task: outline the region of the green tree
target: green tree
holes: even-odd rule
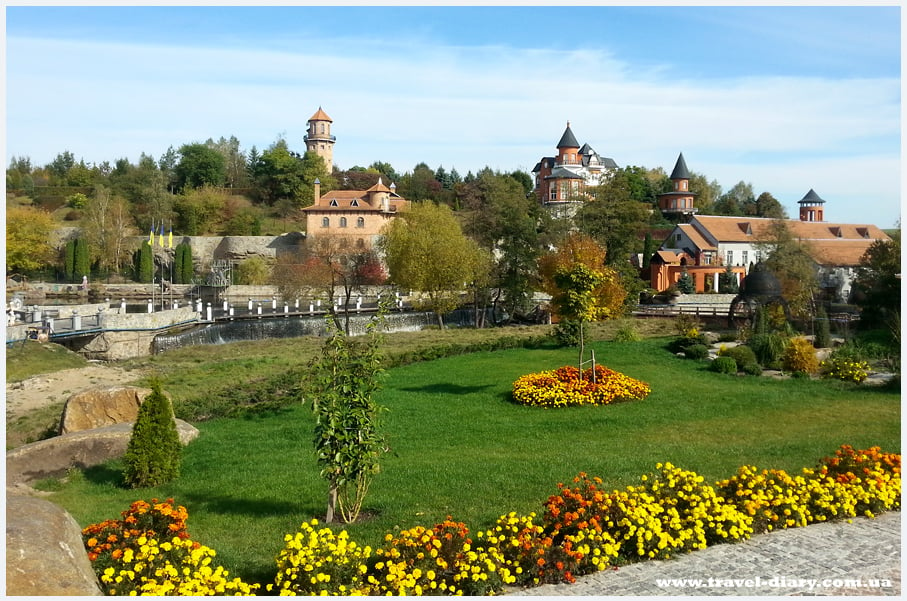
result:
[[[136,281],[143,283],[151,283],[154,277],[154,269],[153,250],[152,246],[146,241],[134,252],[134,268]]]
[[[556,308],[559,315],[571,320],[576,320],[579,324],[579,357],[578,362],[579,376],[582,380],[582,369],[584,358],[584,323],[595,319],[597,309],[596,304],[595,290],[603,281],[603,274],[581,263],[575,263],[569,267],[559,267],[554,274],[554,283],[558,291],[552,298],[552,302]]]
[[[638,174],[632,178],[628,172],[620,172],[617,176],[599,187],[595,193],[595,200],[582,204],[575,219],[580,231],[592,237],[606,248],[608,265],[612,266],[628,261],[630,256],[641,251],[642,245],[638,233],[647,230],[651,205],[635,200],[631,194],[631,184],[640,178]]]
[[[31,273],[51,265],[54,261],[55,252],[51,242],[51,234],[55,227],[53,219],[48,212],[30,207],[15,206],[7,209],[6,216],[6,268],[7,274],[16,273]]]
[[[756,249],[764,255],[763,266],[777,277],[781,285],[782,294],[788,303],[792,314],[805,320],[814,316],[815,300],[819,290],[819,285],[815,261],[813,260],[808,243],[798,238],[790,231],[785,220],[778,219],[772,221],[768,229],[756,243]]]
[[[853,287],[857,301],[862,310],[861,318],[867,325],[876,326],[887,323],[899,315],[901,303],[901,247],[900,228],[891,235],[891,240],[877,240],[872,243],[860,261]]]
[[[226,175],[226,167],[223,155],[216,150],[204,144],[195,143],[183,145],[179,150],[180,159],[174,170],[176,189],[184,191],[205,186],[213,186],[218,187],[223,186]]]
[[[722,294],[737,294],[739,291],[739,286],[736,275],[733,271],[731,266],[729,264],[723,273],[719,275],[719,281],[718,292]]]
[[[406,174],[401,178],[398,191],[401,195],[410,200],[416,202],[420,202],[426,200],[437,200],[442,187],[441,183],[437,181],[435,173],[426,163],[420,163],[414,167],[412,172]]]
[[[65,185],[68,172],[76,165],[75,161],[74,154],[67,150],[56,155],[52,162],[45,166],[53,177],[56,185]]]
[[[266,285],[270,280],[271,269],[269,263],[262,257],[258,256],[254,256],[244,260],[237,265],[235,269],[236,284],[247,285]]]
[[[92,250],[92,261],[97,263],[100,267],[119,272],[124,260],[128,257],[128,239],[138,234],[134,225],[132,209],[125,199],[112,193],[109,188],[98,186],[86,205],[82,219],[84,235]]]
[[[755,205],[755,197],[751,183],[740,181],[726,193],[721,195],[715,202],[713,206],[714,214],[730,216],[744,216],[748,207]]]
[[[193,284],[194,270],[191,245],[186,242],[182,242],[175,247],[174,258],[174,278],[176,284]]]
[[[417,205],[393,220],[385,227],[379,246],[385,257],[391,281],[399,287],[424,293],[428,300],[418,303],[435,313],[440,327],[444,327],[442,315],[454,309],[460,304],[459,296],[466,284],[474,279],[479,253],[478,245],[464,235],[460,225],[449,207],[428,202]]]
[[[690,172],[689,188],[691,192],[695,194],[694,205],[701,214],[714,214],[714,204],[722,194],[722,189],[719,183],[714,179],[710,182],[704,175],[694,172]]]
[[[678,291],[684,294],[695,294],[695,285],[692,277],[685,268],[676,284]]]
[[[400,176],[390,164],[386,162],[376,161],[369,166],[369,169],[381,174],[390,182],[396,182],[400,180]]]
[[[159,382],[152,382],[152,391],[141,404],[123,460],[124,466],[123,476],[127,485],[133,488],[156,487],[171,481],[179,476],[182,451],[171,402],[169,398],[163,393]]]
[[[787,214],[784,208],[781,204],[773,195],[768,192],[762,192],[753,204],[745,207],[744,212],[748,215],[764,218],[781,219],[787,219]]]
[[[222,217],[225,211],[228,196],[224,191],[208,186],[185,191],[174,198],[173,207],[176,216],[176,226],[183,234],[188,236],[209,235],[219,231]]]
[[[327,318],[328,336],[323,345],[321,353],[310,366],[310,377],[305,386],[315,416],[314,445],[322,476],[328,481],[329,491],[325,522],[334,522],[337,511],[347,524],[356,520],[373,478],[380,470],[379,457],[385,450],[384,437],[380,431],[379,414],[382,409],[374,400],[383,373],[381,347],[384,312],[382,308],[369,324],[364,340],[357,340],[345,334],[333,316]]]

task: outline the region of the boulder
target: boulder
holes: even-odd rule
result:
[[[59,478],[65,476],[68,470],[73,467],[81,469],[101,464],[124,454],[131,438],[133,423],[125,422],[105,427],[70,433],[24,445],[7,452],[6,464],[7,486],[12,487],[51,477]],[[186,445],[197,437],[199,433],[197,429],[183,420],[176,419],[176,423],[181,443]]]
[[[6,596],[34,596],[38,595],[69,596],[102,595],[97,579],[84,548],[79,525],[66,511],[50,502],[40,498],[8,494],[6,506]]]
[[[145,397],[151,393],[151,389],[145,388],[123,386],[110,388],[94,388],[71,395],[64,405],[58,433],[63,434],[99,428],[126,422],[135,422],[139,408]]]

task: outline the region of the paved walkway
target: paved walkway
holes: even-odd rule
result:
[[[554,596],[693,596],[715,595],[770,596],[832,595],[841,596],[899,596],[901,592],[901,512],[887,512],[875,518],[856,518],[851,522],[822,523],[759,535],[738,544],[719,544],[669,560],[642,562],[581,577],[574,584],[548,585],[512,592],[511,595]]]

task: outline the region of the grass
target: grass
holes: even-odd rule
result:
[[[88,366],[88,361],[80,355],[56,344],[44,344],[31,340],[27,340],[23,343],[17,343],[6,348],[6,376],[7,382],[18,382],[37,375],[68,369]]]
[[[707,363],[680,359],[665,350],[666,339],[652,338],[639,342],[594,342],[598,362],[651,384],[653,392],[646,400],[608,406],[547,410],[517,405],[509,401],[510,383],[520,375],[575,362],[575,349],[536,348],[474,353],[390,369],[378,402],[388,408],[383,419],[390,447],[364,505],[371,519],[347,527],[353,539],[376,547],[386,533],[417,525],[431,526],[450,514],[474,530],[487,527],[506,511],[540,512],[546,497],[581,471],[604,478],[607,488],[623,488],[663,460],[700,473],[710,482],[730,475],[742,464],[798,471],[845,444],[900,452],[900,394],[894,389],[871,389],[834,381],[794,380],[729,376],[708,371]],[[231,572],[247,580],[267,582],[273,578],[274,557],[283,545],[283,535],[295,532],[301,522],[324,514],[327,493],[312,452],[312,417],[308,407],[296,405],[238,418],[199,422],[200,437],[185,449],[181,478],[163,487],[138,491],[121,489],[118,461],[90,469],[61,486],[45,482],[53,491],[51,499],[67,509],[83,525],[117,516],[137,498],[172,498],[189,509],[189,530],[195,539],[214,548]]]

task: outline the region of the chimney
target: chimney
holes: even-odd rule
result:
[[[319,202],[321,196],[320,191],[320,186],[321,184],[320,179],[316,178],[314,182],[314,187],[313,194],[314,198],[313,200],[313,204],[317,205]]]

